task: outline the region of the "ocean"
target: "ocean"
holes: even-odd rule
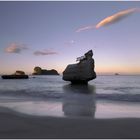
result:
[[[81,117],[104,118],[114,118],[131,117],[140,118],[140,76],[112,75],[102,76],[104,75],[97,75],[97,78],[89,82],[88,85],[72,85],[68,82],[62,80],[62,76],[32,76],[28,79],[13,80],[4,80],[0,78],[0,107],[5,107],[24,114],[42,116],[68,117]]]

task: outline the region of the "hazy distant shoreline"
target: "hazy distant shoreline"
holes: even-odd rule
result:
[[[32,77],[35,76],[62,76],[64,74],[60,73],[58,74],[60,75],[33,75],[30,73],[26,74]],[[116,75],[119,76],[140,76],[140,74],[118,74],[120,75]],[[115,74],[97,74],[97,76],[111,76],[115,76]],[[4,75],[5,74],[0,74],[0,76]],[[99,77],[97,77],[97,78],[98,78]]]

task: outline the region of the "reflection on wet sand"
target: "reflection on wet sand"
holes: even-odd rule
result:
[[[83,116],[94,117],[95,113],[95,107],[96,109],[95,102],[95,87],[91,85],[73,85],[69,84],[71,85],[66,85],[63,87],[65,94],[63,101],[63,109],[62,107],[64,114],[64,115],[69,116]]]

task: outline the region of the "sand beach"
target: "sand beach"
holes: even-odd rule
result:
[[[3,107],[1,107],[0,110],[0,138],[19,138],[17,139],[24,138],[39,138],[37,139],[44,138],[60,138],[58,139],[65,138],[65,139],[72,138],[103,138],[110,138],[112,139],[117,138],[121,139],[122,138],[140,138],[140,132],[139,134],[140,126],[140,119],[136,118],[132,118],[106,119],[81,118],[67,117],[68,118],[56,117],[38,116],[28,115],[22,114]]]

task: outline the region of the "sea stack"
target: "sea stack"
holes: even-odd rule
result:
[[[88,52],[84,54],[84,56],[79,57],[78,56],[77,61],[79,61],[79,63],[73,64],[69,64],[66,68],[63,73],[63,80],[67,81],[71,81],[72,84],[87,84],[88,82],[89,81],[96,78],[96,74],[94,70],[95,65],[94,63],[94,59],[92,58],[93,54],[92,50],[89,50]]]
[[[32,75],[59,75],[59,73],[54,69],[50,70],[42,69],[41,67],[37,66],[34,68],[34,71]]]

